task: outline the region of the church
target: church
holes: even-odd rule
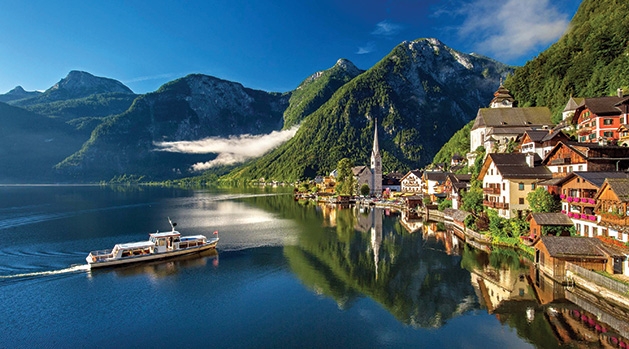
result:
[[[382,160],[379,148],[377,126],[377,121],[376,119],[374,129],[374,138],[371,156],[371,162],[370,167],[364,166],[356,166],[352,168],[353,173],[356,180],[357,187],[356,192],[360,192],[360,188],[366,183],[370,189],[370,195],[375,196],[382,196]]]

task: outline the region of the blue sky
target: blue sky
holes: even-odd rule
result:
[[[19,84],[27,90],[45,90],[67,75],[70,70],[82,70],[121,81],[137,93],[152,92],[167,82],[191,73],[200,73],[242,83],[246,87],[279,92],[289,91],[314,72],[329,68],[340,58],[346,58],[362,69],[368,69],[403,41],[426,37],[435,37],[454,49],[467,53],[476,52],[512,65],[523,65],[557,40],[566,29],[581,0],[428,0],[365,0],[361,1],[337,0],[261,0],[121,1],[45,1],[0,1],[0,93],[5,93]]]

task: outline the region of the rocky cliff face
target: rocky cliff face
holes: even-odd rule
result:
[[[196,140],[213,136],[227,137],[231,135],[252,134],[262,134],[281,129],[283,123],[282,114],[288,103],[289,95],[285,95],[249,89],[239,84],[204,75],[195,74],[167,83],[156,92],[143,95],[136,99],[128,111],[109,118],[93,131],[91,138],[81,150],[59,164],[58,169],[67,174],[95,179],[108,179],[114,176],[124,174],[143,174],[155,179],[171,178],[186,174],[192,164],[199,161],[207,161],[212,155],[191,155],[166,153],[156,151],[155,143],[166,141]]]
[[[70,71],[68,75],[43,93],[48,100],[67,99],[72,99],[85,97],[96,94],[109,93],[114,93],[133,94],[133,91],[119,81],[113,79],[101,77],[97,77],[89,73],[81,71]]]

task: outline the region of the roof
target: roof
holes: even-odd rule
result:
[[[465,221],[465,218],[471,214],[472,213],[470,213],[466,211],[449,208],[443,210],[445,214],[450,216],[453,220],[461,222]]]
[[[533,142],[537,142],[539,143],[543,141],[544,137],[545,137],[549,134],[549,130],[528,130],[523,133],[526,133]]]
[[[436,181],[440,182],[445,181],[449,173],[448,172],[436,171],[425,171],[424,174],[426,179],[429,180]]]
[[[582,178],[589,182],[593,185],[599,188],[601,187],[607,178],[629,178],[629,173],[623,172],[573,172],[574,175]]]
[[[538,179],[551,178],[553,173],[546,167],[537,165],[541,162],[541,158],[535,153],[533,156],[535,166],[531,167],[528,164],[526,160],[527,154],[521,153],[492,153],[487,156],[491,159],[503,178],[536,178]]]
[[[561,213],[557,213],[553,212],[554,213],[531,213],[530,216],[538,225],[547,226],[570,226],[574,225],[571,219],[566,215]]]
[[[419,170],[411,170],[403,176],[400,180],[402,180],[411,175],[413,175],[417,177],[418,178],[422,178],[422,176],[423,172]]]
[[[367,171],[371,172],[370,168],[366,166],[356,166],[352,167],[353,176],[358,176],[365,171]]]
[[[584,98],[574,97],[570,97],[570,98],[563,111],[564,112],[572,111],[576,110],[579,106],[583,104]]]
[[[495,127],[536,126],[540,127],[546,125],[552,125],[550,109],[546,107],[529,107],[525,108],[479,108],[472,130],[481,127]]]
[[[609,186],[620,200],[624,202],[629,201],[629,178],[608,178],[606,180]]]
[[[615,106],[624,100],[624,97],[612,96],[603,96],[605,97],[585,98],[583,104],[577,109],[583,109],[587,108],[593,113],[597,115],[621,115],[621,110]]]
[[[152,233],[149,235],[152,237],[160,238],[163,237],[176,236],[180,236],[180,233],[176,231],[171,231],[169,232],[164,232],[158,233],[160,232]]]
[[[117,244],[118,248],[123,249],[130,249],[147,248],[155,246],[155,243],[148,241],[143,241],[141,242],[133,242],[129,243]]]
[[[602,242],[595,238],[576,237],[568,236],[555,236],[550,235],[546,236],[542,236],[540,240],[546,247],[551,257],[569,257],[573,256],[592,257],[605,257],[605,255],[601,249]]]
[[[550,235],[546,236],[542,236],[540,240],[546,247],[551,257],[560,257],[605,258],[608,256],[625,256],[627,253],[621,249],[604,243],[600,240],[595,238],[564,236],[555,236]]]

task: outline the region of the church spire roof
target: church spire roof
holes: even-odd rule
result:
[[[377,125],[377,119],[375,119],[374,136],[373,147],[372,154],[375,155],[380,155],[379,148],[378,140]]]

